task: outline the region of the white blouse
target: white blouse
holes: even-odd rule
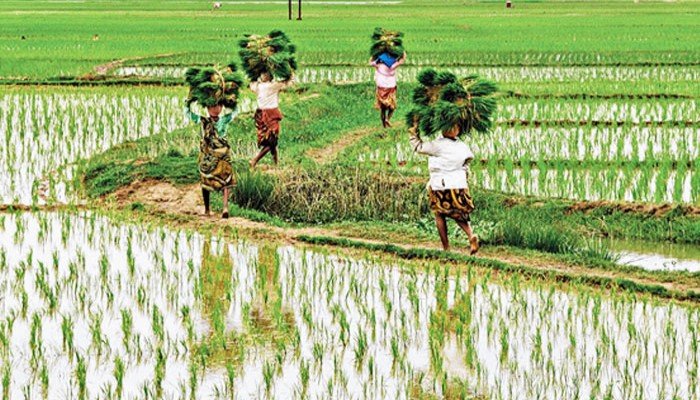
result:
[[[430,180],[429,184],[432,190],[457,189],[468,188],[467,180],[468,162],[474,158],[474,155],[467,145],[461,140],[442,137],[430,142],[423,142],[414,129],[411,129],[410,143],[415,152],[429,156],[428,163],[430,174]]]
[[[265,82],[259,81],[251,82],[250,85],[251,90],[257,95],[257,108],[262,110],[278,108],[279,102],[279,92],[293,84],[292,80],[287,81],[275,81]]]

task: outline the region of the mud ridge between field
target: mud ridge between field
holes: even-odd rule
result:
[[[495,125],[515,127],[520,126],[532,126],[536,127],[545,126],[604,126],[608,127],[631,126],[639,126],[680,127],[688,127],[700,125],[700,121],[642,121],[638,122],[628,121],[611,121],[589,120],[571,120],[567,119],[559,120],[522,120],[512,119],[514,120],[497,121]]]
[[[373,127],[364,127],[345,133],[337,140],[326,146],[318,148],[310,148],[305,154],[319,164],[325,164],[334,160],[347,148],[353,145],[369,135],[380,133],[382,132],[382,128],[371,126]],[[400,127],[406,125],[402,122],[398,122],[393,125],[396,127]]]
[[[652,93],[630,94],[619,93],[603,94],[575,93],[555,94],[551,93],[533,94],[514,92],[510,91],[504,93],[504,96],[519,99],[560,99],[564,100],[571,99],[625,99],[632,100],[655,99],[693,99],[698,96],[688,94],[664,93]]]
[[[94,67],[94,73],[100,76],[107,75],[108,72],[121,66],[126,62],[130,62],[142,60],[146,59],[159,58],[163,58],[170,57],[178,53],[165,53],[151,56],[145,56],[125,58],[112,61],[104,64],[98,65]],[[86,74],[83,78],[88,78],[92,76],[92,74]]]
[[[385,241],[364,238],[356,234],[348,234],[340,229],[328,229],[321,227],[279,227],[238,217],[223,219],[215,213],[211,216],[204,216],[200,190],[198,184],[178,186],[162,181],[148,180],[135,182],[118,190],[100,201],[100,205],[125,210],[135,204],[143,205],[147,213],[157,218],[168,220],[176,219],[178,227],[188,227],[193,229],[232,228],[240,233],[254,237],[272,237],[292,243],[303,242],[302,237],[325,237],[339,239],[346,239],[373,245],[387,245]],[[479,258],[486,260],[493,260],[516,266],[579,277],[593,277],[607,279],[623,279],[642,285],[662,287],[666,290],[683,294],[700,291],[700,286],[693,279],[683,282],[678,282],[660,277],[656,280],[651,273],[641,276],[631,276],[629,271],[619,271],[589,267],[567,262],[535,258],[509,253],[500,248],[490,248],[484,245],[479,254]],[[407,250],[439,250],[437,238],[434,242],[408,242],[391,244]],[[467,248],[452,250],[456,254],[468,255]]]

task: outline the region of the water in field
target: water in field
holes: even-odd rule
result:
[[[625,161],[638,161],[661,162],[669,160],[690,161],[700,158],[700,129],[693,127],[651,127],[641,126],[599,127],[591,126],[575,127],[557,126],[535,127],[519,126],[513,127],[498,125],[487,135],[473,135],[465,140],[479,159],[546,160],[566,160],[614,162]],[[402,154],[411,154],[410,149],[407,142],[402,144]]]
[[[675,170],[667,167],[657,168],[650,167],[640,168],[620,168],[616,166],[601,166],[596,168],[582,167],[570,168],[563,162],[552,165],[542,164],[531,165],[527,162],[524,168],[507,163],[503,166],[488,163],[482,164],[476,163],[470,167],[469,180],[471,186],[517,195],[587,201],[637,202],[655,204],[669,203],[694,205],[700,203],[700,187],[696,183],[699,174],[693,170]],[[396,153],[391,155],[382,155],[383,151],[378,149],[359,156],[359,161],[373,163],[382,160],[427,176],[426,164],[398,146]]]
[[[661,242],[658,243],[638,240],[611,240],[609,243],[609,248],[620,256],[618,263],[625,265],[635,266],[651,270],[658,270],[700,272],[700,246],[684,244],[665,243]]]
[[[481,394],[493,399],[578,398],[698,399],[699,311],[695,307],[666,303],[654,303],[619,294],[608,297],[587,290],[563,291],[548,285],[494,280],[466,273],[450,275],[437,263],[419,268],[414,265],[389,264],[284,246],[259,245],[245,242],[231,243],[161,228],[143,228],[90,214],[0,214],[0,340],[1,374],[10,398],[111,398],[121,391],[125,398],[219,398],[404,399],[419,391],[442,395],[445,389]],[[209,339],[220,330],[244,345],[227,350],[226,357],[201,358],[203,344],[215,355],[217,342]],[[222,311],[218,317],[210,311],[217,303]]]
[[[461,66],[455,67],[449,66],[440,69],[450,70],[459,75],[477,74],[482,77],[502,83],[534,82],[593,82],[603,80],[613,82],[643,82],[651,80],[657,82],[697,81],[700,77],[700,68],[696,66],[621,67],[615,66]],[[351,66],[338,67],[308,66],[301,66],[297,74],[297,80],[301,83],[322,83],[327,82],[342,84],[368,82],[373,79],[373,70],[369,65],[365,67]],[[183,78],[186,68],[177,66],[127,66],[118,68],[111,72],[115,76],[127,76],[169,78]],[[447,61],[443,58],[430,61],[420,66],[403,66],[399,72],[398,79],[404,82],[415,82],[417,75],[422,69]],[[413,64],[422,64],[413,60]],[[465,60],[456,60],[457,63]]]
[[[71,183],[76,177],[75,162],[88,158],[122,142],[160,133],[171,132],[188,124],[183,112],[182,97],[171,91],[160,89],[121,89],[107,93],[103,90],[85,89],[50,89],[0,92],[0,203],[41,204],[49,201],[66,202],[74,200]]]
[[[486,189],[521,195],[591,201],[599,200],[656,203],[674,203],[697,204],[700,200],[700,188],[694,186],[697,172],[691,171],[678,171],[667,169],[626,169],[611,167],[594,169],[584,168],[568,168],[564,165],[541,168],[537,166],[528,168],[487,166],[472,167],[472,174],[475,184]]]

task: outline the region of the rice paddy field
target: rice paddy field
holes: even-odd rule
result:
[[[303,21],[288,20],[285,1],[223,1],[216,11],[208,1],[7,1],[0,3],[0,267],[0,394],[8,399],[700,399],[700,1],[515,1],[512,9],[493,1],[314,1],[303,4]],[[297,86],[282,94],[281,164],[275,167],[266,158],[254,172],[247,163],[256,153],[253,93],[244,89],[238,115],[227,131],[237,180],[228,221],[202,215],[197,167],[200,129],[184,115],[184,71],[190,66],[220,65],[237,58],[237,42],[247,33],[283,29],[298,47]],[[481,76],[498,84],[498,107],[491,132],[462,138],[475,153],[468,175],[476,206],[471,221],[483,244],[477,256],[469,256],[466,237],[450,225],[452,251],[441,251],[425,193],[427,161],[412,151],[404,121],[418,73],[425,67]],[[408,62],[399,69],[398,109],[392,128],[382,129],[374,108],[373,70],[367,66],[370,33],[377,25],[404,31]],[[220,196],[214,196],[215,216],[221,208]]]

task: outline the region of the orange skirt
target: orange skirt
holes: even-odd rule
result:
[[[267,147],[265,146],[273,147],[277,146],[280,130],[280,121],[284,118],[278,107],[273,109],[257,109],[254,116],[257,133],[257,143],[259,147]]]
[[[396,98],[397,88],[395,87],[391,88],[387,88],[377,87],[376,92],[376,99],[375,108],[380,109],[384,108],[385,109],[395,110],[397,107],[397,102]]]

